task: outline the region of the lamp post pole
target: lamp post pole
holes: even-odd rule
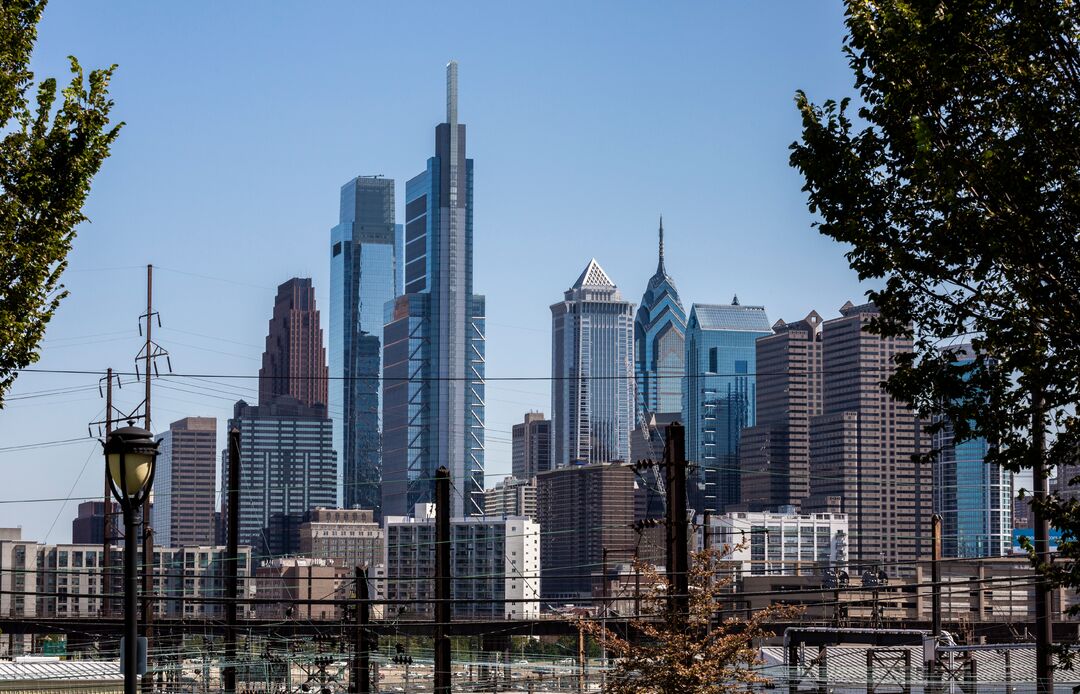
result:
[[[137,571],[138,538],[137,527],[137,512],[152,488],[157,444],[148,430],[129,426],[110,433],[103,444],[110,487],[122,510],[125,528],[124,574],[124,640],[123,653],[125,694],[138,694],[139,642],[137,631],[138,588]]]
[[[124,694],[135,694],[138,690],[137,660],[138,656],[137,612],[137,557],[138,547],[136,510],[130,502],[123,502],[123,515],[125,527],[125,542],[124,563],[125,581],[124,604],[124,654],[126,667],[124,674]]]

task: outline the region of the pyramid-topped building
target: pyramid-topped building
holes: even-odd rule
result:
[[[618,288],[596,260],[592,259],[573,285],[564,294],[564,300],[552,305],[552,463],[554,467],[583,463],[625,461],[629,459],[629,443],[634,413],[633,352],[633,303],[624,300]]]

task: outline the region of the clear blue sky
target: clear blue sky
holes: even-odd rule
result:
[[[664,214],[668,266],[685,303],[740,301],[765,306],[772,320],[800,318],[813,308],[828,317],[863,293],[839,246],[812,231],[798,174],[787,166],[788,146],[800,133],[793,92],[802,87],[816,100],[851,94],[852,78],[841,52],[842,6],[834,0],[760,3],[713,2],[467,3],[160,3],[53,0],[46,11],[33,64],[38,76],[66,77],[66,56],[74,53],[87,68],[119,63],[112,89],[116,116],[127,124],[95,184],[65,279],[71,294],[48,329],[40,368],[129,369],[140,344],[135,321],[144,304],[144,265],[155,263],[155,298],[165,326],[158,334],[177,372],[256,375],[276,285],[292,276],[313,276],[327,328],[329,228],[336,222],[339,185],[357,174],[386,174],[400,183],[423,169],[445,109],[444,65],[452,57],[460,62],[460,119],[469,126],[469,154],[475,161],[475,287],[488,301],[488,376],[549,376],[551,305],[595,256],[629,299],[637,303],[655,266],[657,216]],[[0,500],[90,496],[102,493],[102,460],[96,442],[0,454],[5,483]],[[104,409],[95,387],[81,391],[12,401],[0,413],[0,448],[81,436]],[[488,386],[489,474],[494,478],[510,472],[509,427],[527,411],[551,408],[546,381]],[[154,391],[154,430],[188,415],[217,416],[222,431],[237,393],[254,398],[254,381],[220,381],[225,385],[170,383]],[[0,504],[0,526],[22,525],[27,538],[67,542],[77,502]],[[93,376],[20,376],[12,398],[53,388],[95,385]],[[118,392],[121,406],[134,406],[142,392],[134,383]]]

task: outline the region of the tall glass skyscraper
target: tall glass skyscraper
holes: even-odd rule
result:
[[[1010,551],[1012,543],[1012,520],[1013,476],[1011,472],[984,462],[989,443],[982,437],[956,443],[951,423],[944,420],[942,429],[933,435],[933,448],[938,452],[933,467],[933,488],[934,512],[942,516],[942,552],[945,557],[964,558],[1005,555]],[[971,363],[975,356],[970,345],[949,348],[960,351],[958,364]]]
[[[426,170],[406,183],[406,196],[404,293],[389,308],[383,335],[384,475],[382,494],[384,515],[412,514],[416,503],[432,502],[435,469],[445,464],[452,476],[452,516],[482,515],[484,500],[484,451],[485,297],[473,293],[473,160],[466,158],[466,128],[457,117],[457,62],[447,64],[447,119],[435,129],[435,155],[428,160]]]
[[[395,224],[394,180],[372,176],[358,176],[341,187],[339,224],[331,229],[330,351],[329,413],[334,423],[334,446],[340,458],[343,472],[341,500],[346,508],[361,507],[375,510],[378,517],[381,500],[381,418],[380,387],[382,340],[385,306],[400,294],[399,244],[400,226]]]
[[[637,385],[636,405],[642,414],[676,413],[681,411],[683,399],[683,379],[685,372],[685,347],[686,315],[672,278],[667,274],[664,262],[664,231],[661,217],[659,229],[659,250],[657,271],[650,280],[635,319],[634,329],[635,373]]]
[[[695,304],[691,310],[686,333],[686,397],[683,415],[687,433],[687,457],[699,466],[696,478],[689,486],[691,503],[698,512],[723,513],[726,507],[740,502],[739,455],[740,430],[755,424],[756,339],[773,334],[763,306],[741,306],[736,296],[730,305]]]
[[[556,468],[570,464],[630,461],[630,436],[634,411],[633,336],[633,304],[624,300],[617,287],[594,258],[570,289],[565,292],[563,301],[552,305],[552,465]]]

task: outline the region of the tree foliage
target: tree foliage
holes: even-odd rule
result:
[[[642,616],[629,621],[630,636],[625,639],[609,629],[605,637],[609,657],[615,658],[615,665],[608,673],[606,691],[610,694],[721,694],[749,691],[769,683],[769,679],[761,674],[758,648],[765,639],[774,635],[767,626],[771,620],[792,618],[798,612],[797,608],[779,605],[757,611],[746,617],[717,618],[731,602],[722,598],[731,594],[721,591],[731,579],[716,579],[728,551],[706,550],[694,554],[688,578],[690,589],[688,614],[674,614],[669,610],[663,582],[650,563],[636,562],[643,584],[651,587],[643,599],[645,606]],[[603,626],[594,620],[582,621],[582,627],[595,638],[601,638]]]
[[[74,57],[70,57],[72,80],[58,95],[56,79],[42,80],[31,103],[29,93],[34,77],[28,66],[45,0],[5,0],[0,6],[0,132],[5,133],[0,143],[0,407],[19,370],[38,360],[37,349],[47,325],[66,292],[60,281],[78,224],[86,219],[81,211],[93,180],[123,124],[110,124],[109,113],[113,105],[107,91],[115,66],[90,72],[88,78]]]
[[[894,395],[913,404],[922,415],[945,415],[960,441],[981,436],[992,444],[986,461],[1015,471],[1041,460],[1050,467],[1075,461],[1079,434],[1076,405],[1080,391],[1080,15],[1080,4],[1069,0],[1030,2],[1018,0],[847,0],[845,50],[862,104],[855,111],[849,99],[814,104],[800,91],[796,98],[803,125],[802,139],[791,146],[791,164],[803,173],[811,211],[818,214],[820,232],[850,246],[847,258],[860,277],[881,287],[868,293],[882,313],[871,329],[883,335],[912,334],[915,352],[904,357],[885,387]],[[1059,528],[1080,530],[1079,509],[1050,500],[1041,506]],[[1055,568],[1058,580],[1080,586],[1075,543],[1064,543],[1061,554],[1071,560]],[[977,354],[970,363],[957,363],[957,344],[970,341]],[[1032,422],[1048,426],[1050,437],[1032,437]]]

